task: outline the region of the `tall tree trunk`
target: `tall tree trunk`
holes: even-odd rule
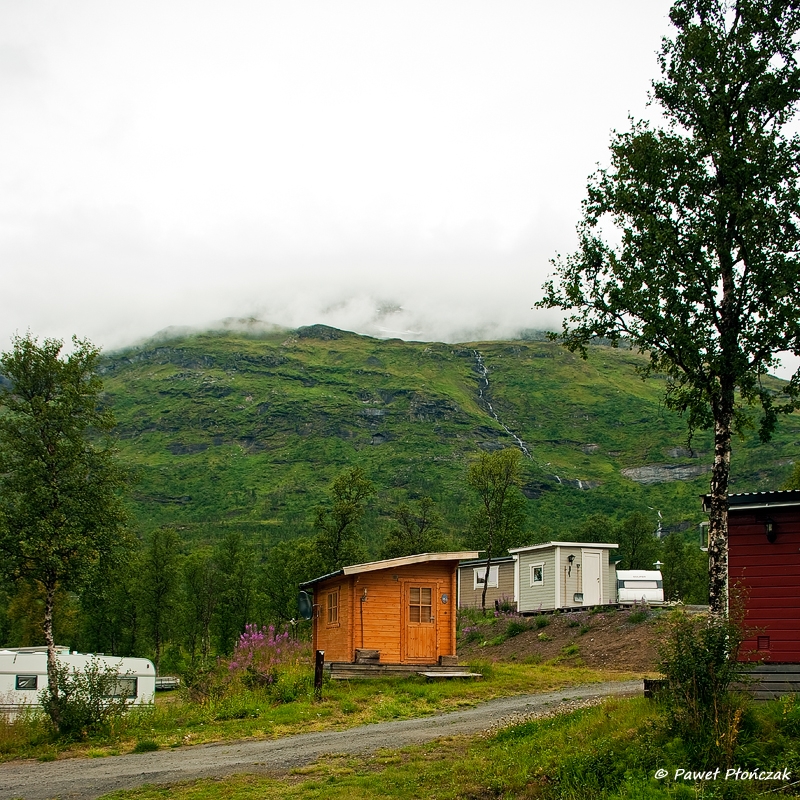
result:
[[[482,594],[482,610],[485,614],[486,601],[486,597],[490,572],[491,560],[491,548],[487,552],[487,560],[486,569],[484,577],[484,584]]]
[[[733,414],[734,393],[732,387],[723,387],[720,400],[714,407],[714,461],[711,479],[708,552],[709,558],[709,601],[710,611],[713,616],[720,617],[727,615],[728,598],[727,593],[728,559],[728,493],[731,451],[731,430]]]
[[[59,729],[61,722],[56,651],[53,630],[53,620],[56,586],[56,582],[52,581],[45,584],[45,603],[43,628],[47,651],[47,669],[50,706],[48,713],[54,725]]]

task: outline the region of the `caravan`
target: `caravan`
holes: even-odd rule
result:
[[[646,603],[650,605],[660,605],[664,603],[663,579],[660,570],[616,570],[618,603],[624,605],[639,603]]]
[[[48,686],[47,669],[47,652],[45,647],[28,647],[0,649],[0,711],[15,713],[24,707],[39,705],[39,693]],[[63,647],[57,647],[57,657],[60,663],[67,665],[70,669],[79,672],[95,658],[101,667],[112,666],[119,674],[113,696],[126,698],[130,705],[152,704],[155,691],[155,669],[152,662],[143,658],[109,656],[102,654],[80,654]]]

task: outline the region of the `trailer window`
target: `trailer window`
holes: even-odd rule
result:
[[[106,696],[117,698],[136,699],[138,692],[138,681],[137,677],[121,676],[115,680]]]
[[[622,588],[633,589],[654,589],[658,588],[658,581],[644,580],[625,580]]]
[[[17,690],[36,690],[38,687],[38,675],[16,675],[15,688]]]
[[[530,565],[530,584],[531,586],[543,584],[544,568],[544,563]]]

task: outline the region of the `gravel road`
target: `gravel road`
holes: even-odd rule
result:
[[[613,695],[634,695],[642,692],[642,681],[589,684],[541,694],[497,699],[470,709],[421,718],[367,725],[342,731],[329,731],[296,735],[277,740],[248,740],[94,759],[64,759],[51,762],[17,761],[0,764],[0,798],[29,800],[71,799],[92,800],[112,791],[135,788],[147,784],[165,784],[207,777],[218,777],[234,773],[280,772],[311,763],[327,753],[368,754],[382,748],[398,748],[447,736],[478,733],[497,726],[548,713],[568,703]]]

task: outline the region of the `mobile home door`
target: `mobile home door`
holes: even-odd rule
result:
[[[602,593],[601,566],[602,562],[600,551],[584,550],[582,554],[583,584],[583,605],[588,606],[600,605]]]

